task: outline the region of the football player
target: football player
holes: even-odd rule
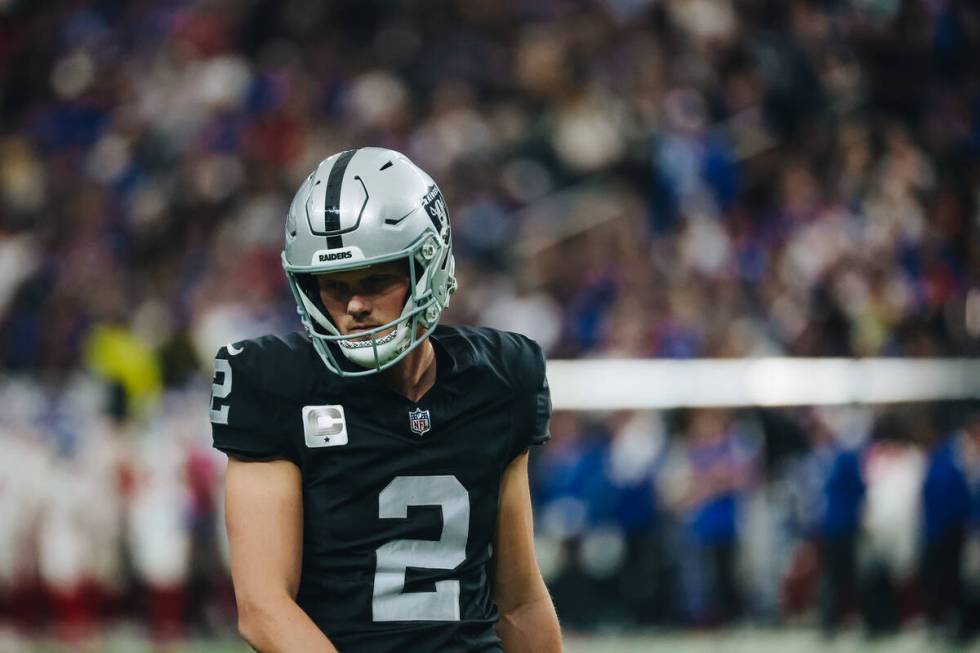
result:
[[[325,158],[300,187],[288,211],[282,263],[306,332],[231,343],[218,351],[210,410],[215,446],[228,454],[226,512],[240,633],[258,651],[373,653],[494,651],[550,653],[561,649],[557,617],[535,560],[527,472],[528,447],[549,439],[550,400],[541,348],[523,336],[482,328],[451,328],[437,324],[456,287],[447,205],[433,180],[403,155],[388,149],[362,147]]]

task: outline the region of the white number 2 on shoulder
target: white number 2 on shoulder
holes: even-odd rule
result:
[[[219,424],[228,425],[229,405],[221,405],[219,400],[227,398],[231,392],[232,386],[232,381],[231,366],[228,360],[217,358],[214,362],[214,366],[215,380],[212,385],[212,393],[209,413],[211,422],[215,424]],[[221,375],[221,382],[216,381],[219,375]]]

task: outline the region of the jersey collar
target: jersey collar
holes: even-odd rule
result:
[[[445,338],[445,327],[439,325],[428,338],[432,342],[436,360],[437,369],[436,374],[436,383],[438,384],[447,377],[452,375],[457,371],[458,367],[457,355],[453,350],[451,338]]]

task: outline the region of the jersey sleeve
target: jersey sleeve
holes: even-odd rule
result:
[[[526,451],[531,445],[540,445],[551,439],[549,427],[552,408],[544,355],[537,343],[520,335],[517,362],[512,373],[515,374],[516,403],[518,410],[514,425],[514,439],[511,454],[511,459]]]
[[[262,356],[252,342],[247,341],[236,346],[221,347],[214,360],[214,378],[209,409],[214,447],[234,458],[257,461],[279,459],[298,461],[298,455],[290,445],[282,426],[280,401],[264,388],[262,381]]]

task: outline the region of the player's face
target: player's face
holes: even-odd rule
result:
[[[400,316],[409,290],[410,281],[403,261],[393,261],[361,269],[332,273],[319,276],[318,281],[320,298],[340,333],[346,335],[371,329],[395,320]],[[390,329],[374,336],[386,336]]]

